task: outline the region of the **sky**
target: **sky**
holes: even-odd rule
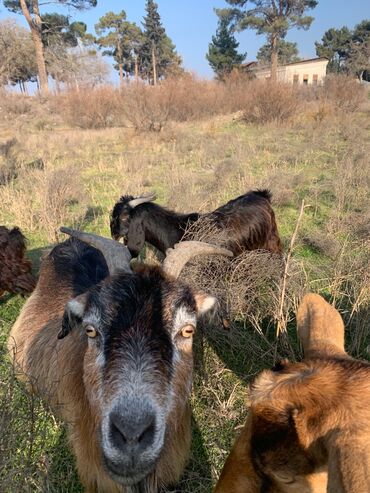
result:
[[[229,6],[225,0],[157,0],[162,21],[167,33],[175,44],[178,52],[182,57],[185,68],[196,73],[199,77],[211,78],[213,74],[205,57],[211,37],[215,33],[217,25],[217,17],[213,9]],[[370,18],[370,0],[354,0],[350,2],[342,0],[319,0],[318,5],[315,9],[309,12],[315,19],[308,31],[294,29],[289,32],[286,39],[293,42],[297,42],[301,58],[308,58],[316,56],[314,42],[320,40],[326,30],[332,27],[339,28],[345,25],[351,29],[362,20]],[[108,11],[120,12],[123,8],[127,14],[127,19],[140,25],[145,12],[145,0],[99,0],[96,8],[81,12],[59,8],[51,4],[50,0],[44,0],[48,4],[42,8],[42,12],[59,11],[70,15],[72,20],[81,20],[87,24],[89,32],[94,32],[94,26],[98,19]],[[259,48],[266,41],[264,36],[255,34],[254,30],[247,30],[235,35],[240,44],[239,52],[247,52],[247,61],[254,60]],[[0,20],[9,17],[15,17],[25,26],[23,16],[12,14],[3,7],[0,0]],[[118,80],[117,76],[113,76],[114,80]]]

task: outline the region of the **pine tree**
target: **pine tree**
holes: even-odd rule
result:
[[[236,40],[228,21],[226,18],[221,18],[219,21],[216,35],[212,37],[212,41],[209,45],[209,49],[206,55],[207,60],[219,79],[222,79],[233,70],[233,68],[238,66],[243,62],[246,57],[247,53],[239,54],[237,50],[239,44]]]
[[[285,64],[299,61],[298,50],[297,43],[292,42],[288,42],[283,39],[279,40],[277,45],[278,53],[278,60],[279,64]],[[271,46],[267,43],[262,46],[259,50],[257,54],[257,59],[260,63],[265,64],[269,64],[271,60]]]
[[[157,4],[152,0],[147,0],[146,7],[146,15],[143,20],[144,34],[144,41],[141,50],[141,75],[149,80],[156,85],[159,78],[164,77],[167,73],[172,71],[176,68],[179,68],[181,64],[181,59],[176,52],[175,47],[170,39],[167,35],[163,26],[162,26]]]

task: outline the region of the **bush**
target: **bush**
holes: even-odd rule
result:
[[[298,88],[286,83],[256,80],[250,83],[249,88],[249,96],[245,104],[243,114],[243,120],[248,123],[263,124],[272,122],[279,123],[287,122],[297,115],[301,105]]]
[[[60,96],[57,96],[55,101],[58,111],[63,113],[67,122],[72,126],[76,126],[86,129],[93,129],[119,126],[119,104],[117,104],[120,98],[119,91],[111,86],[102,86],[94,89],[85,89],[81,91],[73,90],[66,93]]]
[[[344,75],[330,75],[327,76],[323,87],[319,94],[320,98],[331,102],[337,110],[345,112],[356,112],[366,100],[366,92],[364,87],[354,78]]]

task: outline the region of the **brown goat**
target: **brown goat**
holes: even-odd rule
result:
[[[275,370],[262,372],[253,384],[251,394],[251,406],[246,423],[227,460],[214,493],[368,493],[370,489],[370,364],[350,358],[344,350],[344,327],[340,314],[317,294],[307,294],[298,309],[298,332],[306,356],[301,363],[282,362]]]
[[[212,308],[216,299],[201,292],[195,292],[175,279],[185,264],[193,255],[216,253],[230,255],[228,251],[204,244],[189,241],[168,253],[162,268],[141,265],[135,273],[130,268],[130,255],[126,247],[117,242],[92,235],[61,229],[82,241],[73,239],[56,246],[42,263],[39,280],[34,292],[28,300],[11,331],[8,347],[20,376],[65,421],[76,458],[80,478],[88,493],[155,493],[160,487],[176,482],[184,469],[190,446],[190,411],[188,399],[192,383],[192,339],[198,316]]]
[[[0,296],[5,292],[17,294],[24,294],[32,292],[36,283],[31,271],[32,267],[31,262],[25,257],[26,247],[26,239],[20,230],[16,227],[11,230],[4,226],[0,226]]]

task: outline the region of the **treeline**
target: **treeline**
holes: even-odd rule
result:
[[[68,16],[55,13],[40,13],[39,0],[26,1],[14,0],[3,0],[4,6],[9,10],[23,15],[29,26],[29,31],[18,25],[14,20],[8,19],[0,23],[0,81],[2,85],[18,83],[22,91],[26,91],[26,82],[37,82],[42,93],[48,94],[50,77],[54,80],[57,87],[62,83],[72,86],[78,86],[80,82],[89,82],[91,86],[106,80],[110,68],[101,57],[106,55],[114,58],[114,67],[119,72],[121,84],[127,79],[132,76],[146,80],[155,85],[159,79],[181,72],[181,58],[177,53],[174,45],[163,27],[157,5],[153,0],[146,0],[145,13],[141,27],[128,20],[124,10],[118,13],[107,12],[95,26],[95,34],[88,33],[86,24],[78,21],[70,23]],[[65,4],[78,10],[82,10],[96,6],[96,0],[74,0],[70,2],[54,0],[55,4]]]

